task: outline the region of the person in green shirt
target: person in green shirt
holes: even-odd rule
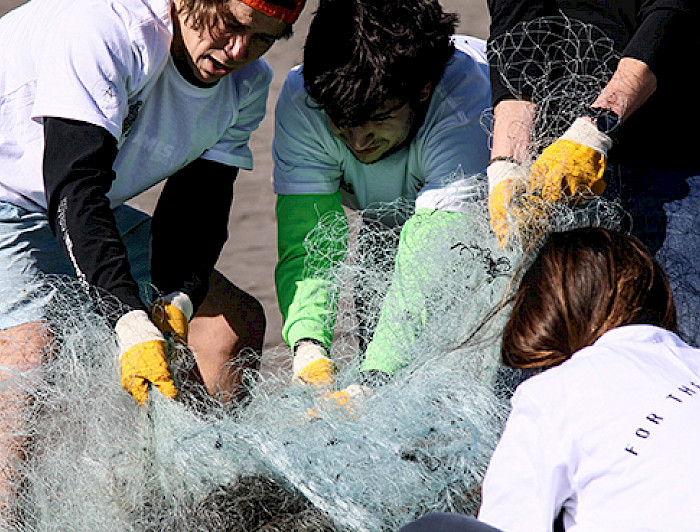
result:
[[[397,224],[401,229],[392,284],[382,308],[375,333],[365,350],[361,370],[364,376],[383,382],[408,362],[405,352],[397,352],[382,324],[390,313],[405,312],[416,318],[405,323],[406,335],[415,335],[420,327],[422,298],[407,288],[406,275],[411,276],[416,253],[424,253],[425,238],[460,223],[478,196],[476,176],[486,168],[489,156],[488,137],[479,120],[491,101],[484,42],[473,37],[454,36],[457,15],[445,13],[437,0],[408,0],[396,3],[379,0],[327,0],[321,4],[312,22],[304,48],[304,63],[289,72],[276,106],[273,152],[279,256],[275,277],[279,303],[284,320],[283,337],[294,352],[294,378],[306,383],[333,384],[334,365],[329,355],[335,321],[335,289],[305,266],[312,259],[321,272],[330,267],[331,257],[342,257],[347,245],[344,237],[330,243],[332,248],[310,257],[303,241],[321,220],[346,219],[343,207],[362,211],[401,200],[415,209],[412,215]]]

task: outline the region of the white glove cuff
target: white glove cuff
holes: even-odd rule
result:
[[[489,195],[502,182],[509,179],[516,179],[523,178],[526,176],[524,167],[517,163],[503,160],[499,160],[490,164],[487,169],[487,173],[489,188]]]
[[[162,298],[162,299],[178,308],[184,315],[188,322],[191,320],[194,312],[192,302],[189,296],[185,292],[177,291],[169,294]]]
[[[612,139],[607,135],[603,133],[591,122],[584,118],[578,118],[562,136],[560,139],[572,141],[591,148],[606,156],[608,151],[612,145]]]
[[[120,351],[123,353],[135,346],[141,343],[157,340],[165,341],[163,335],[159,330],[152,322],[145,311],[141,310],[132,310],[121,317],[117,322],[115,327],[115,331],[118,337]]]
[[[294,355],[293,364],[293,373],[295,376],[300,374],[301,371],[309,364],[320,359],[328,359],[327,352],[324,348],[317,344],[310,342],[302,342],[297,348]]]
[[[373,395],[373,390],[369,387],[364,385],[358,384],[351,384],[344,389],[350,398],[359,398]]]

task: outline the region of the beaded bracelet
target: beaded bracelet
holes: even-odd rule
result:
[[[514,157],[510,156],[498,156],[491,158],[489,162],[489,165],[495,162],[500,161],[504,161],[516,164],[518,164],[518,162]]]

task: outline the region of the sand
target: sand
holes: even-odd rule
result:
[[[301,62],[303,45],[307,30],[318,0],[310,0],[296,25],[292,39],[275,44],[265,57],[275,71],[268,102],[268,114],[251,138],[251,146],[254,156],[254,170],[240,172],[236,185],[234,204],[230,220],[229,238],[216,267],[236,284],[259,299],[264,306],[268,325],[265,340],[265,356],[278,358],[282,360],[264,360],[264,365],[285,363],[286,355],[281,346],[281,318],[276,299],[273,275],[276,258],[276,225],[274,213],[275,197],[272,190],[272,165],[271,152],[274,104],[288,70]],[[484,38],[488,35],[489,17],[485,0],[443,0],[444,9],[460,14],[459,33]],[[152,211],[161,188],[154,187],[129,203],[148,212]],[[19,0],[0,0],[0,15],[25,2]]]

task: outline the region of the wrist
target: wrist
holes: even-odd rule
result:
[[[599,130],[595,124],[589,118],[579,117],[574,122],[564,134],[559,139],[569,141],[588,147],[605,155],[612,146],[612,139],[607,135]]]
[[[159,329],[154,325],[144,310],[133,310],[123,315],[116,323],[115,330],[118,338],[120,350],[123,353],[127,351],[136,345],[151,341],[165,341],[163,336]]]
[[[312,338],[303,338],[296,341],[293,346],[292,349],[293,354],[296,355],[298,351],[308,345],[316,346],[322,350],[328,356],[328,347],[322,342],[316,339]]]
[[[498,185],[505,181],[525,177],[525,173],[523,167],[516,162],[498,158],[493,158],[495,159],[487,168],[487,174],[489,189],[489,193],[492,193]]]
[[[175,306],[185,317],[188,322],[192,319],[194,311],[192,302],[188,294],[180,291],[176,291],[169,294],[160,299],[160,300]]]
[[[614,111],[610,109],[599,107],[590,107],[584,110],[583,117],[584,118],[595,126],[602,133],[608,136],[612,136],[619,126],[621,122],[621,117]]]
[[[331,385],[333,381],[333,374],[336,372],[334,366],[328,355],[327,349],[317,342],[310,340],[303,340],[298,343],[294,350],[293,365],[293,376],[294,380],[307,384]]]

